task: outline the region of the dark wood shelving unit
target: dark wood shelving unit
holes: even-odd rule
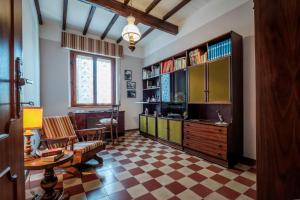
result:
[[[149,91],[145,87],[148,80],[153,77],[143,79],[143,101],[147,101],[147,98],[154,93],[159,94],[160,102],[155,105],[147,104],[143,104],[143,110],[148,109],[150,114],[156,113],[159,117],[156,117],[155,125],[156,135],[151,134],[151,138],[158,138],[165,143],[171,138],[169,128],[169,123],[173,123],[171,118],[168,118],[168,113],[178,114],[181,116],[182,126],[181,141],[176,143],[186,151],[227,167],[235,164],[243,155],[243,59],[242,37],[235,32],[231,31],[213,39],[188,49],[175,55],[143,68],[143,70],[153,69],[153,66],[159,67],[159,73],[155,75],[154,80],[158,81],[160,87]],[[164,102],[163,96],[164,90],[163,76],[169,76],[169,84],[170,96],[167,102]],[[218,141],[212,138],[204,138],[211,133],[206,130],[215,130],[215,138],[218,138],[218,131],[223,133],[226,139]],[[220,112],[227,123],[227,127],[221,127],[213,123],[219,120],[216,110]],[[143,125],[143,135],[147,136],[147,126],[150,126],[145,115],[141,114],[146,124]],[[175,69],[174,65],[176,58],[178,63],[185,61],[184,67],[179,69]],[[181,91],[180,102],[175,103]],[[197,133],[187,137],[191,131]],[[174,146],[174,141],[170,142],[170,146]],[[180,85],[179,92],[175,90]],[[195,144],[195,140],[201,143]],[[167,118],[168,122],[162,120]],[[184,79],[184,83],[179,81]],[[210,124],[206,123],[208,121],[212,122]],[[188,127],[198,127],[191,129]],[[153,118],[151,122],[154,123]],[[198,120],[196,123],[194,119]]]

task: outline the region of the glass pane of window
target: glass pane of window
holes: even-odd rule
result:
[[[104,59],[98,58],[97,61],[97,104],[112,104],[112,65],[111,60]]]
[[[76,57],[76,94],[77,104],[93,104],[94,100],[93,89],[93,58],[91,57],[79,55],[77,56]]]

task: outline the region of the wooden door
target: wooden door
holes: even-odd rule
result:
[[[17,93],[16,86],[16,74],[15,70],[21,59],[22,51],[22,4],[22,0],[1,0],[0,23],[0,195],[0,199],[19,200],[25,199],[24,167],[23,150],[24,143],[23,142],[22,122],[20,119],[10,122],[11,118],[14,118],[18,116],[19,95]]]
[[[189,91],[189,103],[202,103],[206,101],[205,92],[206,89],[205,88],[205,66],[203,63],[203,65],[192,67],[189,68],[189,81],[188,85]]]
[[[259,200],[278,199],[300,199],[300,58],[299,54],[300,44],[300,0],[274,0],[271,2],[268,0],[254,0],[255,22],[255,40],[256,62],[256,84],[257,92],[256,96],[257,114],[257,196]]]

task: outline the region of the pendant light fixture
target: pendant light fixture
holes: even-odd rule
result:
[[[135,42],[137,42],[141,37],[140,31],[139,31],[138,27],[134,24],[135,20],[135,17],[130,14],[127,19],[128,23],[123,29],[122,34],[123,39],[129,42],[129,49],[132,51],[136,50],[135,49]],[[131,8],[132,6],[132,1],[134,0],[131,0]]]

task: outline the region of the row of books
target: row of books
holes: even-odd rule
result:
[[[36,149],[36,154],[40,157],[43,162],[54,162],[58,160],[64,156],[64,153],[62,148],[56,148],[54,149],[37,150]]]
[[[173,60],[169,60],[161,62],[161,74],[173,72],[174,70],[174,64]]]
[[[191,66],[201,64],[206,62],[207,60],[207,52],[203,53],[200,53],[202,52],[198,49],[196,49],[194,50],[190,52],[189,51],[190,64]]]
[[[159,66],[151,66],[151,69],[150,70],[146,69],[143,69],[143,79],[146,79],[160,75],[159,74],[159,70],[160,70]]]
[[[176,70],[185,69],[186,67],[186,57],[180,57],[182,58],[178,58],[174,60],[174,70]]]
[[[213,60],[222,57],[230,55],[231,53],[232,46],[231,45],[231,39],[227,39],[227,40],[222,41],[216,44],[215,44],[208,46],[208,60]]]

